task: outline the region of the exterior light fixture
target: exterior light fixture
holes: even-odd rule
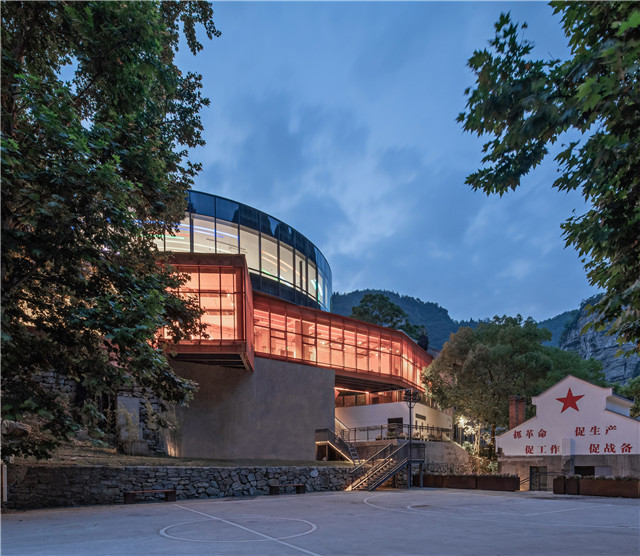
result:
[[[404,390],[403,399],[408,405],[410,414],[409,423],[409,449],[407,481],[408,487],[409,489],[411,487],[412,479],[412,425],[413,425],[412,412],[413,408],[420,399],[420,394],[419,390],[408,389]]]

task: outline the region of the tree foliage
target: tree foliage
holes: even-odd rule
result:
[[[508,399],[510,395],[535,396],[569,374],[588,381],[603,384],[602,365],[594,360],[584,360],[574,353],[542,345],[552,337],[548,330],[539,328],[533,319],[523,320],[520,314],[516,317],[495,317],[489,322],[481,322],[476,329],[464,327],[454,334],[445,345],[439,357],[425,370],[423,377],[426,387],[440,405],[446,408],[455,408],[458,413],[492,429],[508,425]]]
[[[568,130],[581,138],[564,144],[555,158],[560,174],[552,186],[561,191],[579,190],[590,207],[584,214],[573,216],[562,224],[566,244],[574,246],[582,258],[591,284],[604,290],[605,294],[594,309],[597,315],[596,326],[618,336],[620,342],[632,342],[634,352],[640,352],[640,67],[640,9],[636,2],[551,2],[555,13],[560,14],[572,55],[567,61],[535,59],[532,55],[533,45],[522,37],[527,26],[513,23],[508,15],[502,14],[495,25],[496,33],[488,49],[474,52],[468,64],[477,77],[475,89],[467,89],[467,109],[457,117],[466,131],[491,136],[484,146],[483,168],[468,176],[466,182],[476,190],[502,195],[520,186],[521,178],[542,162],[549,151],[549,146],[564,138]]]
[[[625,397],[634,401],[634,403],[629,414],[632,418],[636,418],[640,416],[640,375],[630,380],[627,384],[623,385],[615,384],[614,388],[617,393]]]
[[[214,25],[211,6],[204,2],[5,2],[2,11],[2,419],[34,423],[39,433],[19,443],[5,443],[3,457],[19,453],[41,457],[81,425],[99,431],[100,414],[99,397],[123,390],[142,389],[173,403],[185,402],[195,386],[173,374],[164,352],[154,339],[164,326],[175,340],[195,330],[199,309],[170,292],[181,280],[171,269],[157,266],[153,238],[173,231],[185,212],[187,190],[199,167],[184,160],[188,149],[202,144],[199,110],[210,102],[201,96],[200,75],[182,73],[173,61],[182,34],[193,54],[202,48],[194,31],[199,24],[210,39],[219,34]],[[55,389],[43,388],[42,376],[51,373],[77,382],[84,399],[70,400]]]
[[[404,331],[408,335],[416,339],[423,334],[426,338],[426,332],[423,328],[411,324],[405,311],[400,307],[391,301],[388,297],[381,293],[367,293],[362,298],[359,305],[353,307],[350,317],[373,324]],[[428,345],[428,337],[426,341]]]

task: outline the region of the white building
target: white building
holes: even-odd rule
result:
[[[531,401],[536,407],[536,416],[520,424],[496,438],[500,472],[517,474],[524,479],[528,477],[531,490],[543,490],[551,487],[551,477],[558,475],[595,475],[640,477],[640,421],[630,417],[632,402],[613,393],[612,388],[599,387],[569,375]]]

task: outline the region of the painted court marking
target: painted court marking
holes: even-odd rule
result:
[[[247,519],[277,519],[302,522],[310,526],[309,530],[302,533],[283,537],[274,537],[222,518],[209,514],[195,510],[179,504],[175,504],[175,506],[215,521],[220,522],[239,529],[262,538],[257,540],[215,541],[182,538],[172,535],[166,532],[171,528],[199,522],[204,522],[208,520],[195,520],[172,525],[164,528],[159,531],[160,535],[173,540],[207,543],[224,542],[252,542],[271,541],[293,549],[305,554],[312,556],[321,556],[313,552],[286,542],[282,539],[287,539],[301,536],[309,534],[317,530],[317,526],[309,521],[291,518],[273,518],[267,517],[247,516]]]
[[[374,508],[394,512],[421,514],[434,514],[444,517],[445,515],[442,509],[457,510],[467,510],[472,508],[466,508],[462,506],[439,506],[433,505],[434,510],[421,510],[417,509],[421,504],[416,503],[408,505],[404,508],[391,508],[371,503],[371,499],[383,496],[390,496],[383,493],[367,497],[363,502],[367,505]],[[552,522],[543,524],[546,526],[553,526],[592,529],[614,529],[618,528],[629,529],[640,529],[640,527],[631,525],[606,525],[558,524]],[[527,514],[519,514],[523,517],[535,516],[551,514],[561,512],[576,511],[604,506],[608,506],[608,504],[587,504],[579,507],[545,512],[538,512]],[[471,521],[478,521],[494,523],[500,521],[496,518],[492,519],[488,514],[484,519],[481,515],[473,516],[456,515],[452,516],[451,513],[447,513],[445,517],[456,519]],[[540,526],[542,523],[534,521],[521,521],[510,519],[509,524],[519,524]],[[486,514],[493,513],[503,513],[487,511]]]

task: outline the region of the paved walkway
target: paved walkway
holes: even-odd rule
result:
[[[369,492],[346,492],[185,501],[6,513],[2,518],[2,555],[7,556],[197,555],[289,556],[486,555],[634,555],[640,553],[640,509],[638,500],[628,499],[550,495],[546,493],[506,493],[441,489],[412,489]]]

